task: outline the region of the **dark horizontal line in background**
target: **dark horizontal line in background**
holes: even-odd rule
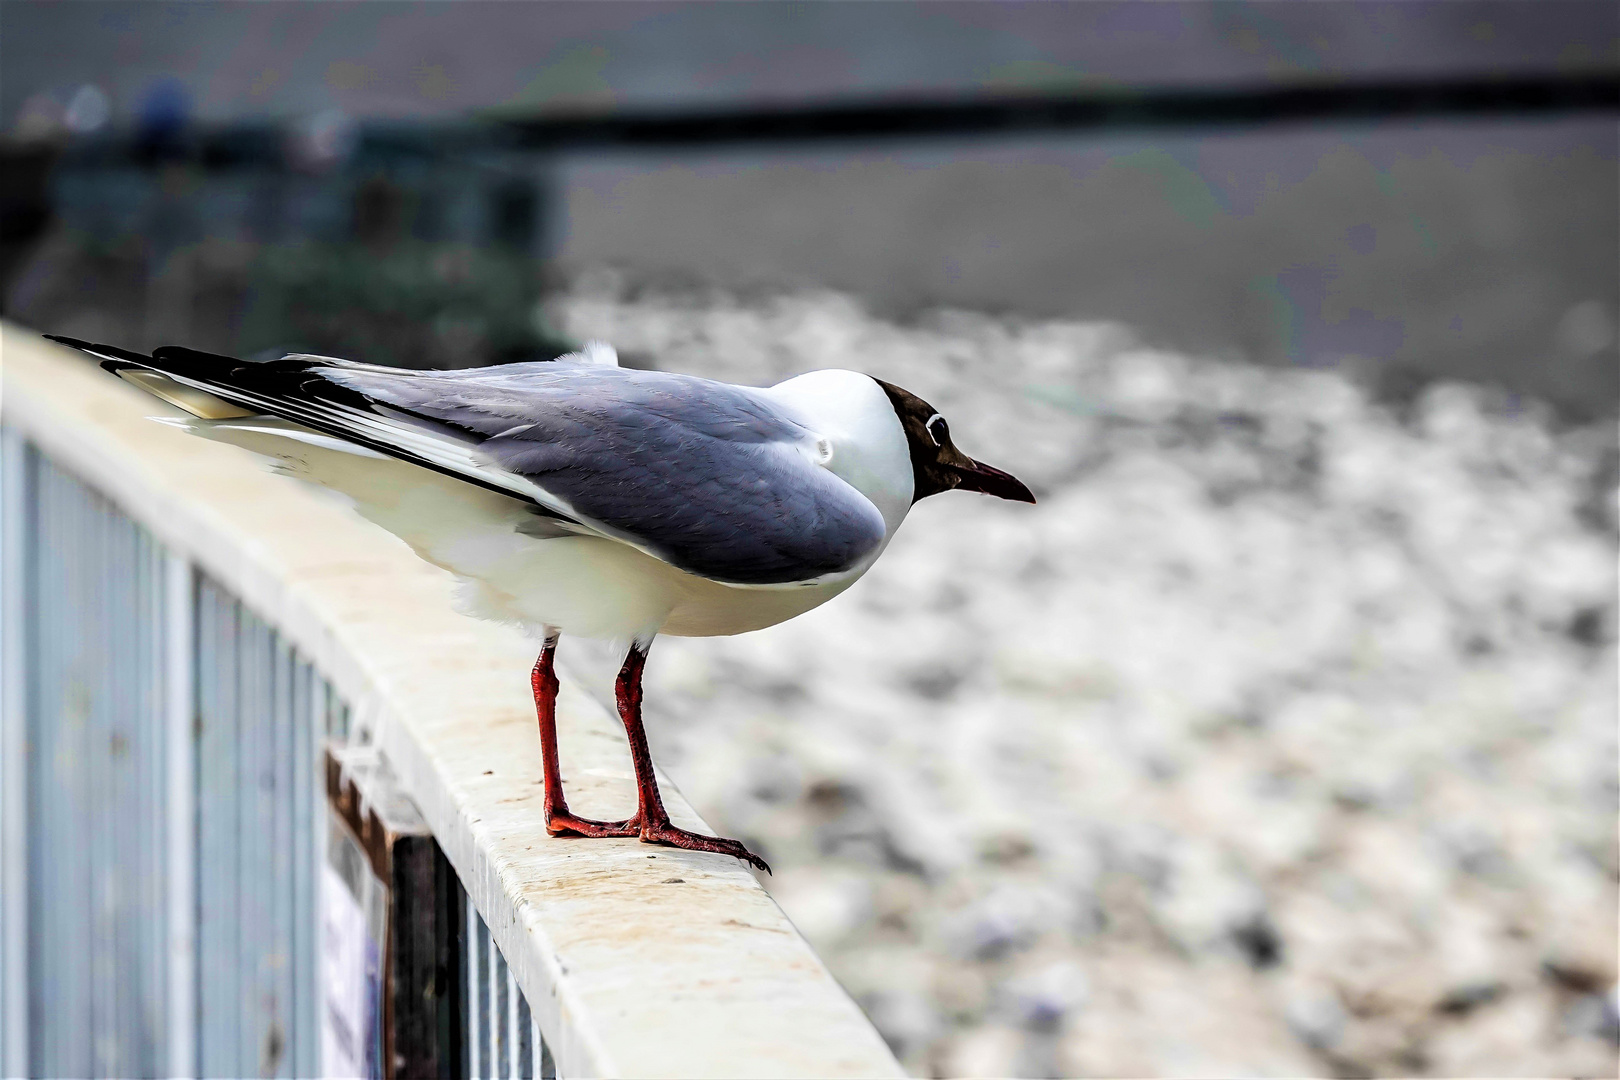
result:
[[[1237,127],[1310,121],[1346,121],[1620,110],[1620,74],[1479,80],[1418,80],[1232,89],[1182,89],[1114,90],[1072,95],[1007,95],[961,101],[926,100],[862,102],[706,111],[651,111],[575,117],[541,117],[503,121],[520,147],[539,148],[603,145],[672,146],[761,141],[798,141],[986,134],[1099,129]]]
[[[1319,84],[1229,89],[1111,89],[1082,94],[996,95],[970,99],[890,99],[731,109],[620,110],[591,115],[510,117],[491,116],[413,121],[360,121],[356,151],[430,158],[491,152],[616,147],[672,148],[754,143],[799,144],[821,141],[990,136],[999,134],[1153,129],[1244,128],[1264,125],[1567,114],[1597,111],[1620,114],[1620,74],[1582,76]],[[156,141],[150,132],[111,133],[75,144],[69,158],[78,167],[148,165],[185,158],[207,169],[286,167],[287,124],[262,119],[161,131]]]

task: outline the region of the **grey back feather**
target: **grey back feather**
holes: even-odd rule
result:
[[[321,369],[324,378],[364,395],[400,421],[475,445],[486,460],[566,501],[580,516],[691,573],[741,585],[805,581],[850,569],[881,544],[886,528],[877,507],[844,481],[810,461],[804,449],[815,437],[751,389],[672,373],[630,370],[590,363],[548,362],[437,372],[413,372],[348,365]]]

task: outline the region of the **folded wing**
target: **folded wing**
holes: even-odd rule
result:
[[[274,415],[526,501],[554,522],[629,543],[687,572],[738,585],[781,585],[833,578],[862,564],[882,543],[886,527],[876,507],[850,485],[814,463],[808,451],[816,437],[747,388],[669,373],[629,370],[581,359],[448,371],[408,371],[303,355],[258,364],[171,346],[150,357],[64,339],[102,359],[107,368],[150,370],[246,410]]]

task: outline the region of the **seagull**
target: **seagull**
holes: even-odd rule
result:
[[[946,420],[929,404],[898,386],[852,370],[817,370],[760,389],[676,373],[622,368],[612,347],[598,341],[553,360],[453,370],[406,370],[304,353],[257,363],[172,345],[144,354],[70,338],[47,336],[99,359],[104,368],[191,415],[163,421],[268,458],[277,471],[330,488],[462,584],[457,606],[469,615],[517,624],[544,643],[530,675],[543,757],[546,829],[553,836],[618,837],[731,856],[768,872],[768,865],[739,841],[690,832],[672,825],[662,801],[642,722],[642,673],[655,635],[728,636],[769,627],[815,608],[846,590],[875,563],[916,501],[949,490],[975,491],[1015,501],[1036,501],[1023,482],[956,449]],[[638,808],[628,819],[607,822],[578,816],[568,808],[557,755],[555,652],[562,633],[618,642],[626,649],[614,688],[637,780]]]

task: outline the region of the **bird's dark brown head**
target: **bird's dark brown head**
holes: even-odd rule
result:
[[[887,394],[906,433],[914,475],[914,502],[930,495],[954,489],[977,491],[1011,500],[1035,503],[1035,497],[1024,484],[1008,473],[972,459],[953,445],[947,421],[930,405],[901,387],[875,379]]]

